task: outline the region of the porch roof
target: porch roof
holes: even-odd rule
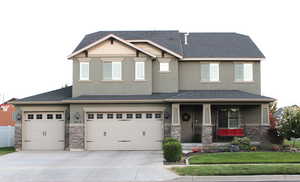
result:
[[[80,103],[148,103],[152,103],[157,102],[161,103],[166,102],[270,102],[275,101],[275,99],[242,91],[236,90],[200,90],[184,91],[182,90],[175,93],[154,93],[151,95],[83,95],[76,97],[72,97],[72,87],[64,88],[48,92],[17,100],[10,103],[15,104],[57,104]]]
[[[272,102],[276,100],[273,98],[268,97],[256,94],[254,94],[238,90],[192,90],[190,91],[181,91],[177,94],[166,99],[168,101],[176,101],[197,102],[221,102],[225,101],[232,102],[230,101],[245,102]]]

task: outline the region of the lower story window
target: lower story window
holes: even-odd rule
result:
[[[239,118],[240,113],[239,108],[233,107],[229,107],[227,108],[223,108],[219,110],[218,123],[218,127],[220,128],[224,128],[233,129],[240,128],[240,116]]]

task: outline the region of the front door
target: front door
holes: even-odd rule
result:
[[[181,115],[181,142],[192,142],[193,138],[193,122],[194,120],[193,111],[183,111]]]

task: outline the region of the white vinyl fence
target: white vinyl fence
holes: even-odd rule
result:
[[[12,126],[0,126],[0,147],[9,147],[14,146],[14,132],[15,128]]]

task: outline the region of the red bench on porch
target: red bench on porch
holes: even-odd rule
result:
[[[220,136],[244,136],[244,129],[242,128],[238,129],[218,129],[217,131],[217,135]]]

